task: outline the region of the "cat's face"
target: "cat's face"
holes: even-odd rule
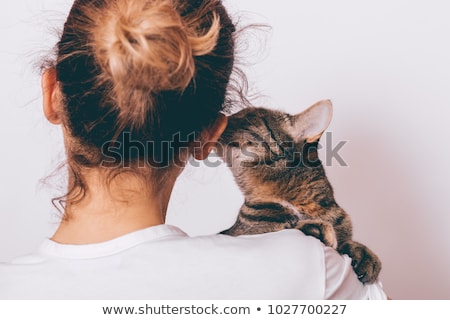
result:
[[[313,161],[318,161],[317,152],[309,154],[309,147],[313,147],[329,124],[332,114],[332,106],[329,100],[319,102],[300,114],[292,115],[283,112],[261,108],[247,108],[229,117],[227,128],[220,139],[220,148],[219,153],[237,178],[243,178],[250,175],[257,175],[260,179],[267,180],[275,179],[287,168],[311,166]]]
[[[224,149],[223,158],[226,162],[233,172],[238,172],[243,168],[250,168],[260,166],[270,166],[275,167],[281,165],[284,161],[287,152],[291,152],[295,146],[293,137],[288,133],[292,125],[292,116],[282,112],[260,108],[249,108],[241,111],[229,118],[227,127],[220,140]]]

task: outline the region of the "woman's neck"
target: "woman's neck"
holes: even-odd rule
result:
[[[171,182],[166,180],[165,185],[166,192],[152,192],[151,183],[143,183],[142,179],[127,174],[119,176],[107,187],[102,176],[99,171],[90,171],[83,176],[86,182],[87,188],[86,194],[81,201],[66,205],[65,216],[56,232],[52,238],[53,241],[63,244],[73,244],[78,245],[105,242],[129,233],[164,223],[168,203],[175,179]]]

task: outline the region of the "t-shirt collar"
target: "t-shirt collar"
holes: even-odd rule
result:
[[[61,244],[48,239],[43,241],[39,248],[39,252],[43,255],[66,259],[89,259],[109,256],[136,246],[146,242],[156,241],[156,240],[167,237],[185,237],[188,235],[177,227],[164,224],[136,231],[108,241],[94,244],[78,245]]]

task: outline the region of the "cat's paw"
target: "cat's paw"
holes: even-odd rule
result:
[[[372,252],[369,248],[364,245],[354,241],[348,241],[339,247],[338,251],[342,254],[347,254],[352,260],[352,266],[359,279],[362,283],[372,283],[376,281],[381,270],[382,265],[380,260],[376,254]]]
[[[335,231],[333,227],[330,223],[324,221],[316,220],[306,220],[298,224],[297,228],[305,234],[317,238],[327,246],[331,247],[336,249],[337,245],[337,239]]]

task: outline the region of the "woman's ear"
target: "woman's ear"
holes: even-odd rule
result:
[[[219,115],[215,122],[210,126],[206,129],[204,129],[200,135],[200,148],[195,148],[193,154],[196,160],[200,161],[206,159],[220,137],[226,128],[228,123],[228,119],[224,114],[219,114]]]
[[[61,102],[59,88],[56,76],[56,71],[53,67],[44,71],[42,75],[41,83],[43,96],[43,110],[46,117],[49,122],[53,124],[57,125],[61,124],[61,119],[60,112]]]

